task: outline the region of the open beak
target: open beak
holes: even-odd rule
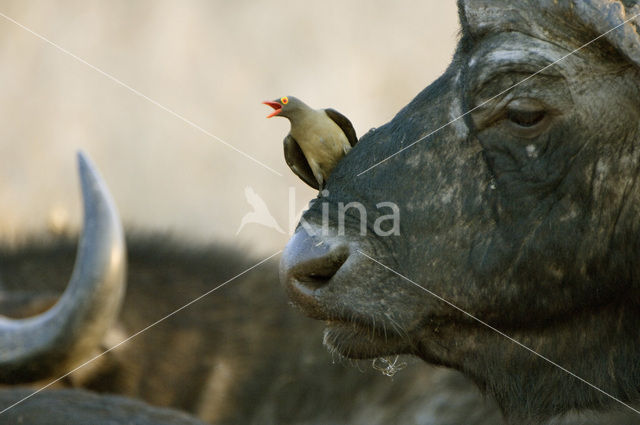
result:
[[[280,113],[282,109],[282,105],[280,103],[272,101],[264,101],[262,103],[271,107],[275,110],[273,112],[266,117],[270,118]]]

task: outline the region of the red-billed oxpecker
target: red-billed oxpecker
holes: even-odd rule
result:
[[[356,133],[351,123],[344,115],[333,109],[313,109],[300,100],[292,96],[286,96],[276,100],[262,102],[275,110],[266,117],[280,116],[289,119],[291,126],[290,133],[284,138],[284,150],[285,160],[292,171],[306,183],[313,188],[321,190],[335,166],[349,151],[357,142]]]

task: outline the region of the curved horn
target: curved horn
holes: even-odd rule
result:
[[[126,254],[122,227],[113,201],[106,186],[95,167],[83,152],[78,152],[78,163],[84,207],[84,226],[70,283],[58,302],[50,309],[38,316],[16,320],[0,317],[0,382],[11,383],[27,382],[65,373],[87,357],[100,343],[106,331],[118,315],[125,288]]]
[[[640,16],[635,16],[640,14],[640,3],[631,6],[625,6],[622,1],[614,0],[574,0],[573,4],[577,14],[581,20],[591,27],[596,34],[605,34],[610,43],[622,53],[633,63],[637,66],[640,66],[640,36],[638,32],[640,25]]]

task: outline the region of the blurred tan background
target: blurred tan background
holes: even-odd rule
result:
[[[42,231],[77,231],[81,214],[74,153],[81,148],[95,161],[107,181],[127,227],[165,231],[202,241],[222,240],[245,245],[257,253],[271,253],[285,245],[288,235],[257,224],[248,224],[236,235],[243,215],[253,210],[245,198],[245,187],[251,187],[265,202],[281,228],[288,233],[290,186],[295,188],[295,213],[300,212],[316,192],[300,183],[283,162],[281,143],[290,126],[284,118],[264,119],[271,110],[260,101],[293,94],[315,107],[334,107],[350,118],[359,136],[388,120],[445,69],[454,51],[458,27],[454,0],[346,1],[243,0],[239,1],[97,0],[0,0],[1,12],[281,173],[281,177],[248,159],[0,16],[0,240],[11,240]]]

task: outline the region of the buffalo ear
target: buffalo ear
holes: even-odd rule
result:
[[[626,23],[625,22],[634,16],[640,14],[640,3],[631,1],[609,0],[574,0],[573,3],[575,12],[580,19],[598,35],[606,33],[605,37],[613,46],[635,65],[640,67],[640,36],[638,32],[640,28],[640,15]],[[624,5],[629,3],[629,7]]]
[[[290,169],[302,180],[308,185],[317,190],[319,190],[319,184],[315,177],[303,152],[296,141],[291,135],[287,135],[283,142],[284,154],[285,160]]]

